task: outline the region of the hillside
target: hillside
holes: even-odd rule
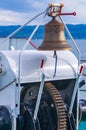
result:
[[[76,39],[86,39],[86,24],[80,24],[76,25],[68,24],[67,26],[71,33],[75,40]],[[23,29],[13,36],[13,37],[20,38],[25,38],[29,37],[32,31],[34,30],[35,26],[36,25],[32,26],[25,26]],[[6,37],[10,34],[15,30],[21,26],[19,25],[16,26],[12,25],[10,26],[0,26],[0,38]],[[34,36],[33,39],[42,39],[44,35],[44,26],[40,26],[38,30]],[[65,34],[68,39],[68,36],[65,32]]]

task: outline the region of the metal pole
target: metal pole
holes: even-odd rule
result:
[[[45,76],[42,72],[42,78],[39,90],[37,100],[35,108],[34,114],[33,118],[35,122],[36,120],[39,108],[40,103],[43,90],[44,82]]]
[[[32,19],[25,23],[16,30],[6,37],[4,40],[0,41],[0,43],[3,43],[4,42],[15,34],[19,31],[25,26],[31,22],[38,17],[46,12],[46,9],[45,11],[38,14],[32,18]]]
[[[78,100],[79,96],[78,98],[79,85],[80,77],[82,75],[78,74],[78,76],[76,80],[75,86],[72,98],[69,110],[69,116],[71,116],[72,111],[75,99],[77,93],[77,122],[76,129],[78,130],[78,110],[79,112],[78,107]],[[63,19],[61,19],[63,18],[59,16],[64,25],[65,28],[68,34],[74,45],[75,46],[78,53],[78,69],[80,65],[80,62],[81,54],[79,49],[71,34],[66,25]]]
[[[80,65],[80,61],[81,55],[80,51],[75,41],[72,36],[65,23],[61,16],[59,16],[62,22],[63,23],[66,30],[68,34],[74,45],[75,46],[78,53],[78,65]]]
[[[25,49],[31,40],[33,36],[37,30],[41,23],[42,22],[40,22],[33,31],[29,38],[28,39],[22,50],[20,51],[19,56],[19,62],[18,75],[18,102],[19,100],[18,105],[18,115],[20,112],[20,94],[21,80],[21,60],[22,54]],[[42,21],[43,20],[45,16],[44,14]],[[45,12],[41,13],[42,14]]]
[[[69,115],[71,116],[72,111],[75,99],[77,91],[78,91],[79,84],[80,78],[81,75],[77,75],[79,76],[77,77],[75,85],[74,90],[72,97],[70,106],[69,111]]]
[[[53,56],[55,59],[55,63],[54,72],[53,79],[56,75],[57,65],[57,58],[58,58],[55,50],[54,52],[54,56]]]
[[[78,125],[79,113],[79,88],[78,86],[77,95],[77,108],[76,112],[77,110],[77,114],[76,117],[77,115],[76,126],[76,130],[78,130]]]
[[[19,69],[18,74],[18,107],[21,107],[20,106],[20,94],[21,80],[21,57],[24,50],[32,38],[34,34],[37,30],[39,26],[36,26],[36,27],[29,38],[22,50],[20,51],[19,58],[19,67],[18,71]],[[20,109],[18,108],[18,115],[20,113]]]

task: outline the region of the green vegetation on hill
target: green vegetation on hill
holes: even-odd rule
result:
[[[67,26],[72,35],[75,39],[86,39],[86,25],[80,24],[76,25],[68,24]],[[29,37],[31,33],[34,29],[36,26],[35,25],[33,26],[26,26],[21,30],[14,35],[13,37],[16,38],[14,37],[19,38],[28,38]],[[6,37],[14,31],[20,27],[20,25],[15,26],[13,25],[9,26],[0,26],[0,38]],[[40,26],[33,38],[34,39],[42,39],[44,35],[44,26]],[[66,32],[65,30],[65,34],[67,38],[69,38]]]

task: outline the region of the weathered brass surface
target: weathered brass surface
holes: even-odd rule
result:
[[[67,42],[64,35],[64,27],[63,23],[62,23],[58,21],[54,18],[52,18],[52,20],[48,23],[45,25],[45,30],[44,39],[42,43],[39,47],[38,50],[70,50],[71,48],[67,43]]]

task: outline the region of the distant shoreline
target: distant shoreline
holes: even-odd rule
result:
[[[67,26],[69,30],[74,38],[75,39],[86,39],[86,24],[74,24],[76,25],[72,24],[67,24]],[[10,25],[6,26],[0,26],[0,38],[5,38],[6,37],[18,28],[21,26],[19,25]],[[13,36],[13,38],[28,38],[29,37],[31,33],[34,29],[36,26],[36,25],[31,26],[29,25],[30,26],[25,26],[23,29]],[[44,35],[44,25],[41,25],[36,33],[33,38],[34,39],[43,39]],[[65,32],[66,38],[69,39],[68,35],[67,34],[65,30]]]

